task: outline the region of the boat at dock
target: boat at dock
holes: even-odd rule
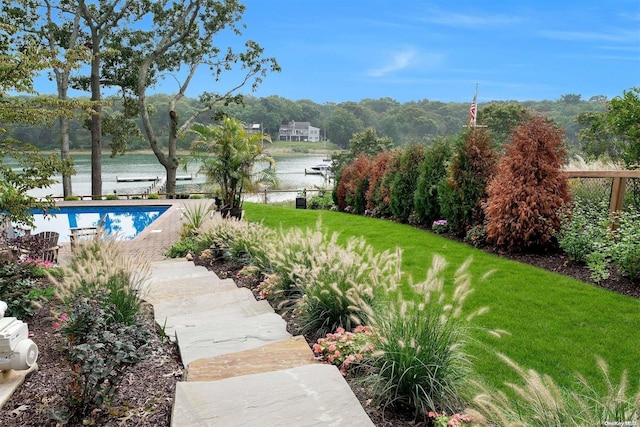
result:
[[[327,163],[321,163],[314,166],[309,169],[305,169],[305,174],[307,175],[312,174],[323,175],[325,176],[329,174],[331,165]]]

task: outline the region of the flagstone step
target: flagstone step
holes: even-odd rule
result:
[[[268,344],[256,348],[209,358],[203,358],[192,361],[184,372],[184,381],[215,381],[237,376],[254,374],[291,368],[315,363],[319,363],[303,336],[296,336],[291,338]]]
[[[196,266],[193,261],[189,261],[184,258],[179,259],[170,259],[161,261],[157,261],[149,263],[150,267],[153,272],[160,272],[176,268],[183,268],[189,266],[195,268],[199,268],[202,266]]]
[[[188,328],[210,324],[218,323],[222,321],[250,317],[274,312],[270,304],[265,300],[258,301],[252,300],[245,300],[231,306],[205,311],[161,318],[156,314],[156,322],[164,331],[167,336],[173,341],[175,341],[175,329]]]
[[[323,364],[310,364],[299,367],[257,374],[240,376],[209,382],[181,382],[177,384],[171,423],[173,427],[223,426],[227,427],[244,426],[278,427],[285,426],[307,427],[328,426],[370,427],[374,425],[371,421],[339,371],[335,366]]]
[[[208,311],[238,304],[244,301],[256,301],[252,293],[248,288],[237,288],[218,292],[205,298],[201,296],[193,296],[177,299],[166,300],[154,303],[154,315],[157,320],[169,317]]]
[[[286,328],[286,323],[282,317],[275,313],[268,313],[246,318],[226,319],[214,323],[187,328],[175,328],[175,334],[183,365],[186,367],[195,360],[203,358],[213,357],[259,347],[273,342],[287,339],[291,337]]]
[[[222,280],[215,277],[209,277],[206,276],[187,279],[183,279],[172,281],[150,283],[143,292],[144,299],[152,304],[157,302],[181,299],[194,296],[204,296],[226,291],[237,289],[237,286],[233,280],[229,279]]]
[[[196,266],[191,263],[185,264],[178,264],[173,267],[169,267],[169,266],[158,269],[151,268],[151,272],[152,276],[149,283],[154,283],[184,279],[205,276],[218,277],[214,272],[210,271],[204,266]]]
[[[188,270],[182,271],[172,271],[169,273],[162,275],[154,275],[149,283],[156,283],[170,281],[191,279],[190,278],[206,277],[219,278],[215,273],[208,271],[203,267],[203,270],[187,271]]]

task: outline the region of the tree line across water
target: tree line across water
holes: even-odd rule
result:
[[[294,101],[275,95],[265,97],[243,96],[243,103],[233,103],[201,116],[200,121],[205,124],[214,123],[216,115],[224,114],[250,124],[260,124],[263,130],[276,141],[280,125],[291,121],[306,122],[321,129],[321,136],[343,148],[348,148],[351,136],[368,128],[374,128],[378,136],[390,138],[396,146],[412,143],[429,142],[437,137],[458,135],[468,123],[470,103],[431,101],[427,99],[401,103],[390,97],[335,103],[320,104],[308,99]],[[492,132],[496,141],[504,141],[523,110],[530,110],[544,114],[565,130],[568,146],[582,152],[578,133],[589,124],[584,118],[606,110],[607,98],[599,95],[584,101],[580,95],[568,94],[555,101],[492,101],[478,104],[478,125],[486,125]],[[16,123],[6,125],[8,132],[6,136],[30,143],[41,149],[48,150],[59,150],[60,132],[56,124],[39,124]],[[87,118],[70,119],[70,149],[75,150],[91,150],[91,136]],[[155,94],[148,97],[153,112],[151,119],[160,136],[171,131],[166,119],[169,95]],[[102,112],[108,133],[110,121],[115,127],[124,110],[120,97],[108,98]],[[188,117],[193,111],[203,108],[199,100],[194,98],[183,98],[176,105],[176,112],[179,117]],[[134,131],[127,141],[127,150],[133,150],[149,148],[146,140]],[[186,137],[178,141],[178,149],[188,149],[191,141]],[[105,135],[106,142],[110,142],[109,135]]]

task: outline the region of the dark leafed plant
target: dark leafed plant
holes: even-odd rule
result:
[[[420,144],[413,144],[404,147],[400,160],[398,169],[391,184],[391,210],[393,215],[402,222],[408,222],[414,211],[414,196],[416,189],[417,182],[420,171],[420,166],[424,158],[425,146]]]
[[[117,322],[110,322],[111,315],[104,310],[100,302],[80,296],[70,306],[70,315],[62,329],[62,333],[68,339],[70,361],[73,367],[73,373],[70,379],[67,406],[58,408],[52,416],[57,420],[72,424],[88,422],[91,412],[108,404],[129,367],[143,360],[148,353],[149,332],[136,322],[129,325]]]
[[[488,200],[486,206],[486,227],[489,241],[510,250],[535,249],[545,249],[556,244],[554,236],[561,228],[561,208],[571,199],[567,179],[561,170],[565,149],[563,139],[563,131],[545,117],[537,115],[526,117],[521,124],[515,128],[506,147],[506,156],[501,159],[495,178],[490,182],[487,188]]]
[[[486,185],[494,173],[497,161],[497,154],[492,147],[490,135],[488,131],[482,128],[472,128],[463,135],[454,148],[454,153],[448,169],[447,177],[441,181],[438,187],[438,198],[443,217],[447,220],[451,230],[463,236],[470,227],[483,224],[484,216],[482,205],[486,200]]]

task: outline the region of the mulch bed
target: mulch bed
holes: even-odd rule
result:
[[[109,411],[95,411],[87,419],[87,425],[145,427],[169,426],[176,381],[180,381],[182,374],[182,365],[176,345],[163,338],[157,333],[152,336],[151,346],[154,350],[147,360],[136,365],[127,373],[118,387],[113,401],[109,406]],[[51,311],[56,309],[52,302],[42,306],[32,318],[22,320],[28,323],[31,338],[39,347],[38,369],[27,376],[24,382],[0,410],[0,426],[7,427],[40,426],[54,426],[59,425],[50,417],[54,410],[63,406],[67,398],[72,370],[64,352],[65,338],[53,328],[54,318]],[[150,306],[146,306],[144,317],[144,324],[149,330],[157,331]]]

